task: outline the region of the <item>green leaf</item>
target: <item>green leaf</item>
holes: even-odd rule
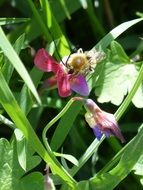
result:
[[[77,185],[77,189],[80,190],[91,190],[89,181],[87,180],[83,180],[85,181],[80,181]]]
[[[1,28],[0,29],[0,46],[6,56],[17,71],[21,77],[27,85],[39,103],[40,103],[40,99],[38,94],[30,77],[25,67],[18,56],[9,42]]]
[[[96,82],[94,82],[96,79],[93,78],[92,81],[93,86],[91,87],[95,87],[95,93],[98,97],[98,102],[104,103],[105,102],[111,102],[111,103],[116,105],[120,105],[123,100],[125,95],[130,92],[135,81],[136,81],[139,71],[139,66],[138,66],[134,63],[127,63],[128,60],[130,60],[124,52],[122,51],[121,46],[117,45],[118,44],[114,42],[112,43],[111,44],[111,52],[108,52],[108,57],[103,64],[98,66],[99,68],[103,67],[100,69],[100,73],[99,76]],[[143,107],[143,100],[142,102],[143,95],[142,93],[143,89],[143,85],[141,85],[132,100],[135,106],[140,108]]]
[[[134,64],[115,63],[111,62],[108,61],[104,66],[99,78],[96,82],[95,85],[95,93],[98,97],[98,101],[102,103],[112,101],[110,102],[116,105],[120,105],[125,95],[127,94],[129,88],[130,89],[135,80],[138,75],[138,72]]]
[[[139,86],[138,90],[137,90],[135,95],[132,100],[133,104],[138,108],[143,108],[143,100],[142,102],[143,98],[143,83]]]
[[[111,43],[111,49],[112,53],[116,56],[113,56],[117,59],[121,59],[119,60],[124,63],[129,63],[130,61],[130,59],[127,55],[122,47],[118,42],[114,41],[112,42]]]
[[[0,139],[0,155],[1,153],[0,162],[0,184],[1,190],[18,190],[20,189],[27,190],[27,186],[29,186],[31,190],[43,190],[44,182],[43,176],[40,172],[36,172],[30,173],[30,174],[23,177],[23,176],[25,173],[25,171],[21,168],[17,159],[16,143],[13,140],[11,144],[5,139]],[[39,157],[35,156],[32,156],[29,160],[27,171],[28,171],[34,168],[39,162]],[[31,181],[31,176],[33,176],[33,181]],[[38,182],[37,184],[37,180],[38,178]]]
[[[143,186],[143,154],[142,154],[137,162],[133,168],[133,170],[135,174],[140,176],[140,181]]]
[[[30,109],[31,108],[32,108],[33,103],[33,99],[29,90],[26,85],[24,85],[19,96],[19,104],[24,113],[26,113],[27,114]]]
[[[44,180],[42,174],[38,172],[34,172],[32,173],[31,173],[27,175],[23,178],[21,179],[20,184],[23,189],[21,190],[43,190],[44,188]],[[12,189],[14,190],[18,190],[20,189],[18,185],[17,189]],[[11,188],[10,190],[12,190]]]
[[[0,18],[0,25],[4,25],[13,24],[24,22],[26,22],[30,20],[29,18]]]
[[[54,152],[55,156],[60,157],[62,157],[69,161],[75,165],[78,166],[79,162],[78,164],[78,161],[74,156],[67,154],[60,153]]]
[[[66,159],[63,157],[61,157],[61,162],[64,168],[68,171],[69,169]]]
[[[6,57],[4,64],[2,68],[3,75],[4,75],[7,82],[9,83],[9,81],[12,75],[14,68],[13,66],[7,58]],[[16,41],[13,46],[13,47],[15,50],[17,54],[19,54],[23,46],[25,38],[25,34],[22,34]]]
[[[16,130],[14,131],[17,142],[16,144],[17,146],[17,150],[18,160],[21,167],[26,171],[27,167],[26,163],[27,153],[26,151],[27,147],[27,142],[25,137],[22,132],[18,129],[14,129]]]
[[[29,91],[29,90],[25,84],[24,84],[18,99],[19,101],[20,106],[22,109],[26,114],[27,115],[31,109],[33,104],[33,99],[30,92]],[[43,72],[42,72],[35,67],[33,67],[33,68],[30,72],[30,76],[32,79],[34,83],[35,87],[38,87],[38,85],[43,75]]]
[[[92,187],[92,189],[95,189],[95,186],[97,190],[100,189],[112,190],[133,170],[135,165],[138,161],[140,157],[143,153],[143,148],[142,150],[143,144],[143,128],[141,125],[141,128],[137,135],[124,147],[123,153],[119,162],[112,170],[108,171],[108,173],[104,173],[100,175],[97,175],[92,178],[91,177],[90,183]],[[120,152],[117,155],[117,159],[118,157],[118,156]]]

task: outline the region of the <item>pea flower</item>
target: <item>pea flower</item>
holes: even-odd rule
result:
[[[39,68],[41,70],[45,72],[53,72],[54,74],[55,75],[45,81],[45,85],[50,87],[57,86],[59,94],[62,97],[66,97],[70,95],[71,95],[72,91],[74,91],[79,94],[83,96],[88,96],[89,94],[89,89],[86,81],[84,75],[80,72],[75,72],[74,67],[78,68],[80,71],[80,67],[86,65],[87,62],[86,57],[83,57],[82,53],[78,56],[75,58],[74,56],[74,61],[72,62],[70,61],[72,65],[72,70],[68,68],[67,64],[68,60],[68,57],[66,57],[59,63],[51,56],[42,48],[43,49],[39,49],[35,56],[34,61],[35,66]]]
[[[113,114],[108,113],[100,109],[94,101],[90,99],[85,99],[87,100],[84,100],[86,110],[87,108],[87,113],[85,115],[85,119],[91,128],[92,128],[94,133],[99,141],[104,133],[106,137],[108,137],[112,135],[117,137],[117,138],[121,140],[122,143],[126,141],[125,140],[120,130],[117,122]]]

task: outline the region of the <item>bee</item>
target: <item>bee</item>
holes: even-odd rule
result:
[[[65,65],[68,71],[68,73],[79,75],[86,75],[90,72],[94,70],[97,64],[98,63],[102,61],[105,57],[105,53],[100,51],[95,50],[95,49],[88,51],[83,52],[83,51],[81,48],[77,50],[78,51],[74,53],[69,56],[64,57],[62,60],[62,61]]]

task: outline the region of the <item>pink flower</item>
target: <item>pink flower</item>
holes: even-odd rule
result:
[[[75,74],[73,73],[71,74],[66,66],[66,62],[65,64],[59,63],[51,56],[42,48],[43,49],[38,50],[34,59],[34,63],[36,67],[37,67],[41,70],[47,72],[53,72],[54,74],[54,76],[53,76],[47,80],[46,81],[45,83],[46,85],[51,87],[56,85],[58,88],[59,95],[62,97],[66,97],[72,94],[70,93],[73,91],[83,96],[88,96],[89,92],[88,86],[86,81],[83,75],[79,74]]]
[[[117,137],[117,138],[121,140],[122,143],[126,141],[125,140],[120,130],[117,122],[113,114],[108,113],[100,109],[93,100],[90,99],[84,100],[85,104],[85,108],[87,109],[87,113],[85,114],[85,118],[90,127],[92,128],[94,133],[99,141],[104,133],[106,137],[108,137],[112,135]]]

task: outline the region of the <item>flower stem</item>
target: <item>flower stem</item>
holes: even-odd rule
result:
[[[74,176],[80,169],[89,159],[95,152],[98,148],[105,138],[105,137],[104,135],[100,141],[99,141],[96,139],[94,140],[85,152],[81,157],[79,160],[79,164],[78,166],[74,165],[71,169],[70,168],[68,172],[72,175],[70,176]]]
[[[47,124],[44,129],[42,133],[42,138],[45,146],[47,150],[47,151],[51,151],[51,150],[48,143],[47,139],[46,134],[50,127],[62,117],[66,112],[72,104],[76,99],[75,98],[71,98],[64,108],[62,109],[60,113]]]

